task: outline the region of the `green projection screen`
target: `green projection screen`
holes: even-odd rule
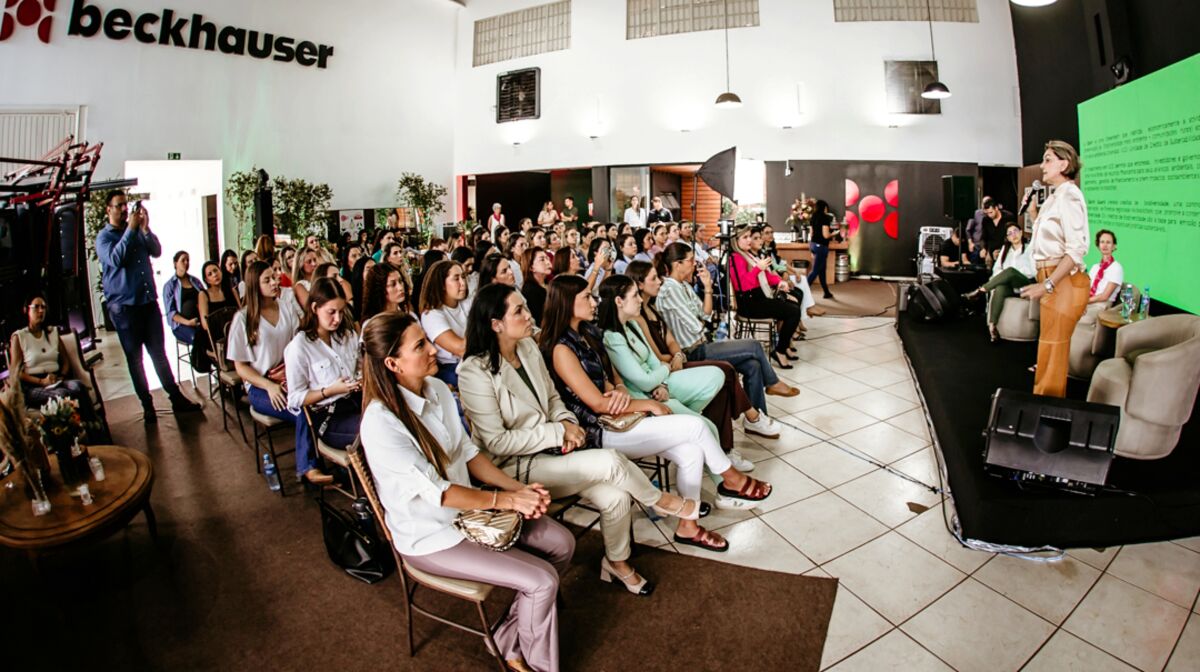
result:
[[[1126,281],[1142,287],[1150,286],[1151,297],[1193,313],[1200,312],[1200,286],[1195,270],[1200,259],[1200,55],[1196,55],[1078,105],[1081,156],[1084,166],[1081,175],[1093,241],[1087,260],[1089,267],[1101,257],[1093,242],[1096,230],[1112,229],[1119,239],[1115,257],[1124,267]]]

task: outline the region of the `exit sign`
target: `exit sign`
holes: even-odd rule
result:
[[[172,152],[167,154],[167,160],[181,160],[181,153],[176,152]]]

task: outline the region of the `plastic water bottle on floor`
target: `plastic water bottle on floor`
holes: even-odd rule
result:
[[[722,319],[719,323],[715,332],[715,341],[720,341],[727,340],[729,336],[728,322]]]
[[[1147,318],[1148,314],[1150,302],[1150,287],[1146,286],[1142,292],[1139,309],[1139,314],[1141,318]]]
[[[277,492],[282,488],[276,466],[268,453],[263,453],[263,475],[267,482],[269,489],[273,492]]]

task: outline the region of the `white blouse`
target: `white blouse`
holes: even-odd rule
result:
[[[635,228],[645,228],[647,225],[648,211],[642,207],[635,211],[633,208],[626,208],[623,217],[623,221]]]
[[[321,389],[335,384],[342,379],[352,380],[357,377],[360,337],[356,330],[350,329],[342,339],[332,335],[328,345],[319,338],[311,339],[303,332],[297,333],[285,349],[284,358],[286,364],[288,409],[293,413],[299,414],[309,391]],[[346,394],[329,396],[315,403],[314,406],[325,406]]]
[[[1103,294],[1108,284],[1116,284],[1117,288],[1109,298],[1108,304],[1114,304],[1119,300],[1119,296],[1124,280],[1123,266],[1119,262],[1115,260],[1106,268],[1102,282],[1097,286],[1095,294]],[[1100,262],[1092,266],[1089,271],[1089,277],[1093,283],[1100,269]]]
[[[418,442],[401,421],[379,400],[372,401],[364,413],[360,428],[360,436],[385,513],[384,517],[397,551],[403,555],[427,555],[453,547],[465,539],[451,524],[459,511],[442,505],[443,493],[453,485],[471,487],[467,464],[480,451],[467,435],[459,418],[454,398],[447,385],[436,378],[426,379],[421,397],[400,387],[403,400],[447,455],[446,478],[442,478],[421,450]]]
[[[1039,210],[1029,245],[1033,262],[1047,261],[1067,256],[1071,257],[1078,269],[1084,268],[1083,259],[1089,248],[1089,232],[1087,208],[1082,192],[1074,182],[1069,181],[1057,186]]]
[[[451,331],[460,338],[465,338],[468,314],[471,306],[472,299],[469,295],[465,300],[460,302],[454,309],[446,306],[433,310],[426,311],[421,314],[420,321],[428,339],[435,342],[439,336],[447,331]],[[460,361],[458,357],[435,343],[437,350],[437,362],[447,364],[456,364]]]
[[[302,312],[291,288],[282,288],[278,303],[278,318],[275,324],[260,317],[258,332],[257,345],[249,346],[246,330],[246,308],[239,310],[234,316],[230,324],[226,355],[231,361],[249,363],[256,372],[264,375],[281,362],[284,358],[285,349],[297,333]],[[250,388],[250,383],[246,382],[246,387]]]
[[[1009,268],[1015,268],[1028,278],[1033,278],[1036,274],[1036,270],[1033,262],[1029,244],[1024,244],[1020,253],[1016,253],[1010,248],[1005,255],[1002,262],[993,265],[993,270],[992,277]]]

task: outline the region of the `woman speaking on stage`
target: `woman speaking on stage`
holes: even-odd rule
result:
[[[1043,183],[1049,186],[1051,193],[1037,211],[1030,247],[1033,262],[1037,272],[1037,281],[1021,289],[1022,297],[1040,301],[1040,330],[1034,388],[1034,394],[1065,397],[1070,340],[1076,325],[1088,304],[1090,283],[1083,260],[1089,245],[1089,230],[1086,204],[1082,192],[1074,182],[1081,167],[1079,156],[1069,143],[1052,139],[1046,144],[1041,166]]]

